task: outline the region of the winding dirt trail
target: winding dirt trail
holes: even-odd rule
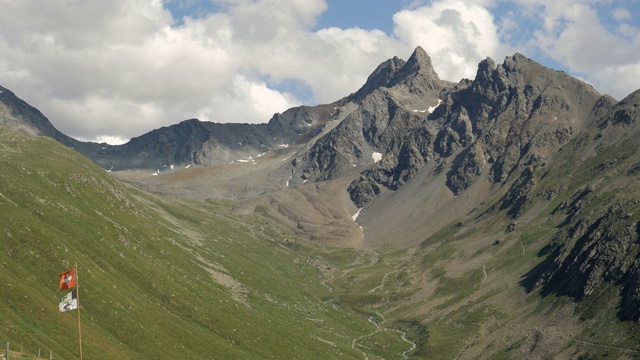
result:
[[[376,315],[382,320],[381,324],[376,322],[373,316],[368,318],[368,321],[375,326],[376,330],[370,333],[371,334],[364,335],[354,339],[352,342],[352,348],[358,350],[362,352],[365,360],[369,360],[368,354],[357,345],[358,341],[365,339],[374,335],[382,331],[387,331],[394,332],[400,334],[402,340],[407,343],[411,345],[411,347],[400,354],[403,359],[409,359],[407,354],[414,350],[417,346],[417,344],[406,337],[407,336],[406,332],[400,330],[387,328],[382,326],[386,321],[386,320],[382,314],[376,311]]]

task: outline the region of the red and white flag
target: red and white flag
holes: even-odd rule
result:
[[[76,277],[76,269],[75,267],[65,272],[60,274],[60,278],[59,282],[60,290],[66,290],[75,287],[76,285],[77,278]]]

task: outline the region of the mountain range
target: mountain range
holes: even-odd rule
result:
[[[379,64],[359,90],[330,104],[292,108],[262,124],[218,124],[191,119],[141,135],[120,146],[81,142],[59,133],[46,117],[5,88],[0,88],[0,125],[21,133],[49,137],[87,157],[118,180],[167,199],[190,199],[194,201],[227,201],[234,216],[258,216],[275,223],[315,246],[352,250],[362,254],[376,254],[369,274],[364,270],[350,278],[333,273],[326,279],[347,289],[359,280],[362,293],[342,294],[343,303],[374,314],[378,320],[391,318],[432,331],[411,353],[414,358],[443,353],[440,358],[544,358],[636,357],[640,352],[638,344],[640,312],[640,193],[636,185],[639,175],[640,89],[619,102],[564,72],[549,69],[520,54],[507,57],[501,65],[488,58],[479,63],[475,79],[455,83],[439,79],[426,52],[419,46],[406,61],[396,57]]]

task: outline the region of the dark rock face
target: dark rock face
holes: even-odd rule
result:
[[[522,284],[530,291],[540,286],[543,295],[552,294],[565,295],[580,301],[600,293],[607,287],[619,290],[619,317],[624,320],[640,321],[640,219],[637,214],[640,209],[640,197],[634,185],[637,181],[637,153],[639,127],[630,126],[639,120],[637,110],[640,106],[640,93],[636,92],[614,106],[610,106],[608,98],[603,98],[594,109],[594,113],[602,115],[590,123],[580,136],[575,138],[563,152],[556,154],[558,161],[567,161],[567,154],[577,154],[590,160],[582,164],[572,164],[572,170],[580,171],[584,180],[589,179],[591,183],[575,191],[558,205],[553,214],[564,214],[566,217],[542,255],[544,260],[523,277]],[[535,176],[529,176],[532,180],[513,183],[519,184],[513,194],[522,194],[526,200],[532,198],[531,181],[535,184]],[[518,202],[522,202],[523,196],[511,199],[511,209],[518,209]]]
[[[47,136],[55,138],[57,136],[62,138],[63,134],[56,130],[44,115],[39,111],[17,97],[14,93],[7,89],[0,86],[0,125],[31,135]]]
[[[392,81],[398,72],[407,62],[397,57],[394,57],[386,61],[379,65],[369,77],[364,85],[355,93],[350,96],[348,100],[358,103],[362,101],[367,95],[380,88],[385,87]]]
[[[596,213],[580,214],[589,202],[594,200],[590,190],[586,189],[574,195],[570,204],[564,203],[560,208],[567,206],[569,223],[558,231],[548,248],[549,254],[545,260],[525,278],[524,284],[531,290],[537,286],[542,286],[543,295],[552,293],[569,296],[580,301],[597,291],[605,283],[622,286],[620,313],[622,319],[640,321],[640,286],[639,275],[640,259],[637,254],[640,249],[639,241],[640,223],[627,211],[637,207],[637,201],[626,202],[620,201]]]
[[[278,140],[273,140],[273,134],[266,125],[258,126],[246,124],[217,124],[191,119],[172,126],[158,129],[139,137],[135,138],[123,145],[106,147],[99,152],[96,162],[106,168],[113,168],[117,170],[128,168],[159,168],[163,166],[176,164],[216,165],[235,160],[246,154],[257,154],[266,152]]]
[[[58,131],[42,113],[19,98],[12,92],[5,88],[0,86],[0,125],[29,135],[42,136],[46,136],[54,139],[59,142],[84,154],[94,153],[103,146],[96,143],[78,141]]]
[[[93,156],[94,161],[105,168],[117,170],[132,168],[141,168],[154,169],[173,164],[180,165],[190,164],[203,166],[218,165],[262,154],[279,146],[295,143],[322,127],[334,107],[326,104],[314,107],[304,106],[290,109],[281,114],[275,114],[267,124],[222,124],[200,121],[196,119],[187,120],[175,125],[154,130],[120,146],[106,146]]]
[[[470,87],[450,95],[453,101],[451,112],[459,118],[466,119],[471,123],[467,128],[472,132],[466,138],[475,142],[479,149],[465,153],[465,157],[453,171],[449,179],[450,189],[455,193],[462,191],[468,186],[468,182],[455,181],[456,178],[469,178],[468,163],[479,163],[481,149],[488,164],[492,164],[488,170],[494,182],[504,182],[517,166],[554,151],[571,139],[581,127],[600,96],[595,90],[588,85],[570,77],[563,73],[547,69],[519,54],[506,59],[501,66],[495,67],[492,60],[488,59],[480,63],[476,78]],[[454,133],[455,129],[443,129],[444,132]],[[484,171],[478,168],[475,173]]]
[[[411,87],[439,91],[437,95],[443,99],[442,104],[431,114],[425,117],[404,113],[405,118],[402,136],[394,136],[393,141],[379,142],[365,127],[365,140],[373,146],[384,150],[386,160],[364,173],[363,177],[352,184],[352,194],[358,194],[358,182],[369,188],[372,181],[380,185],[393,190],[408,180],[428,161],[439,161],[454,156],[447,178],[447,186],[456,195],[462,192],[483,174],[487,172],[494,183],[504,183],[514,171],[529,163],[540,161],[566,143],[579,131],[601,97],[592,87],[561,72],[550,70],[517,53],[498,67],[490,58],[479,63],[476,79],[472,82],[463,81],[454,87],[441,86],[434,88],[437,78],[431,71],[422,71],[432,76],[411,77]],[[382,124],[385,113],[378,113],[368,124]],[[396,111],[387,111],[391,123],[402,116]],[[354,201],[359,206],[363,206],[362,197]],[[403,69],[410,68],[411,60]],[[375,104],[383,104],[379,99]],[[370,110],[376,106],[366,106]]]
[[[363,189],[358,189],[358,184],[352,184],[351,188],[355,193],[370,194],[366,197],[354,195],[363,201],[367,199],[372,200],[371,195],[380,193],[371,189],[379,189],[380,185],[390,188],[398,187],[424,165],[429,147],[424,145],[426,139],[436,136],[424,127],[429,107],[436,107],[441,92],[454,84],[439,79],[432,66],[430,58],[422,48],[417,48],[407,62],[394,58],[380,65],[360,90],[346,100],[357,103],[358,108],[350,114],[333,130],[314,144],[308,153],[297,157],[296,164],[302,168],[301,172],[309,174],[312,179],[321,180],[330,179],[343,174],[355,166],[373,164],[371,154],[376,152],[385,155],[377,169],[364,174],[362,178]]]

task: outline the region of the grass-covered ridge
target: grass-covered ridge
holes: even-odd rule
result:
[[[0,128],[0,275],[3,285],[3,305],[0,309],[0,341],[22,346],[25,353],[37,354],[38,348],[47,354],[50,348],[58,359],[78,358],[76,312],[58,313],[58,303],[64,292],[57,290],[57,275],[77,263],[79,267],[83,354],[86,359],[161,359],[165,358],[208,359],[288,358],[293,359],[361,358],[368,357],[396,358],[411,346],[396,332],[379,330],[366,316],[336,304],[334,290],[323,281],[326,272],[338,271],[323,259],[361,258],[355,251],[325,249],[296,239],[286,230],[261,218],[236,215],[228,211],[229,203],[161,198],[120,184],[88,160],[49,139],[25,136]],[[375,341],[368,338],[375,333]]]

